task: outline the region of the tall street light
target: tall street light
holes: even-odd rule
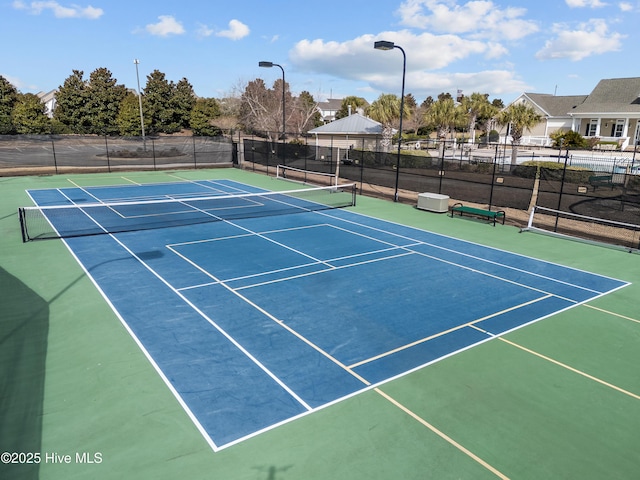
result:
[[[402,87],[401,94],[400,116],[399,133],[397,156],[396,171],[395,190],[394,201],[398,203],[399,176],[401,151],[402,129],[402,124],[404,109],[405,71],[406,73],[406,54],[403,48],[389,41],[376,41],[374,44],[374,48],[380,50],[391,50],[395,48],[399,49],[403,55]]]
[[[139,76],[138,68],[138,64],[140,63],[138,59],[134,59],[134,63],[136,66],[136,72],[138,91],[139,107],[140,111],[141,127],[142,137],[144,149],[146,152],[146,148],[145,131],[144,126],[143,111],[141,94]]]
[[[259,61],[259,67],[272,68],[270,67],[276,66],[280,68],[282,72],[282,139],[284,144],[286,135],[285,122],[285,72],[282,66],[278,64],[272,62],[264,61]],[[284,153],[283,155],[283,161],[284,159]]]

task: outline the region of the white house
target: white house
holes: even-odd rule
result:
[[[573,120],[572,129],[587,137],[599,137],[601,141],[616,141],[621,149],[640,144],[640,77],[601,80],[591,93],[583,102],[570,112]]]
[[[317,108],[324,122],[327,123],[334,121],[337,113],[340,109],[342,105],[342,99],[328,99],[327,101],[319,102],[317,104]]]
[[[539,115],[543,118],[542,122],[529,131],[523,139],[523,143],[547,146],[551,144],[549,134],[559,130],[562,131],[568,131],[572,129],[573,119],[570,112],[586,100],[587,95],[564,96],[557,96],[548,94],[528,93],[523,93],[510,104],[524,103],[534,108]]]
[[[55,109],[56,103],[56,98],[57,90],[52,90],[48,92],[40,92],[36,94],[36,95],[45,106],[45,113],[49,118],[53,118],[53,113]]]
[[[559,96],[547,94],[523,93],[510,104],[525,103],[533,107],[542,117],[543,121],[522,138],[522,144],[546,146],[552,144],[548,135],[558,130],[565,131],[572,130],[580,133],[586,137],[596,137],[602,142],[616,142],[618,147],[623,150],[634,145],[640,145],[640,77],[632,78],[602,79],[589,95]]]

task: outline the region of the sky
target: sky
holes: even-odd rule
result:
[[[83,72],[86,80],[94,69],[106,67],[118,83],[137,90],[137,77],[143,90],[148,74],[157,69],[174,83],[186,77],[198,96],[221,98],[240,94],[247,83],[261,77],[269,87],[283,75],[280,68],[259,68],[260,60],[280,64],[293,94],[308,91],[318,101],[355,95],[373,101],[384,93],[401,94],[404,58],[405,94],[411,93],[418,102],[441,93],[484,93],[508,103],[524,92],[564,95],[587,95],[602,78],[640,77],[640,0],[394,0],[376,1],[350,0],[296,1],[274,0],[168,0],[43,0],[0,0],[0,44],[4,46],[0,61],[0,74],[23,93],[45,92],[59,88],[75,69]],[[392,41],[398,48],[386,51],[372,48],[376,40]]]

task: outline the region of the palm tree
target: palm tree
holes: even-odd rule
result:
[[[509,125],[512,139],[512,149],[511,164],[515,165],[517,161],[518,146],[520,145],[521,139],[525,130],[530,130],[535,126],[542,121],[542,117],[537,112],[534,108],[524,103],[512,104],[498,114],[497,121],[501,126]]]
[[[368,114],[372,119],[381,123],[383,127],[381,146],[387,151],[391,148],[394,124],[400,119],[400,100],[395,94],[381,94],[370,106],[368,110]],[[406,116],[406,107],[405,114]]]
[[[468,127],[471,139],[471,144],[475,143],[475,138],[476,124],[479,119],[487,116],[492,117],[496,114],[492,105],[488,100],[488,94],[482,94],[477,92],[473,92],[470,97],[463,97],[461,103],[461,107],[463,111],[468,112]]]
[[[465,113],[460,104],[456,104],[451,97],[443,97],[430,105],[425,116],[425,122],[436,130],[437,137],[440,142],[440,158],[444,157],[445,140],[450,131],[464,119]]]

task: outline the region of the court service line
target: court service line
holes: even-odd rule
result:
[[[330,264],[331,260],[316,263],[319,265],[324,265],[330,267],[323,270],[319,270],[286,277],[238,287],[235,290],[240,290],[262,286],[291,280],[304,277],[326,273],[326,272],[340,270],[373,263],[402,257],[412,255],[412,252],[405,251],[394,255],[362,261],[340,266],[334,266]]]
[[[374,388],[374,391],[405,413],[453,446],[501,479],[505,480],[509,480],[509,478],[497,469],[462,445],[427,421],[392,397],[379,388]]]
[[[469,322],[421,339],[415,341],[380,354],[353,364],[349,365],[349,368],[356,368],[360,366],[413,347],[431,340],[461,329],[468,327],[473,327],[475,324],[503,314],[553,297],[553,295],[545,295],[545,296],[526,302],[520,304]],[[491,336],[492,334],[480,329],[484,333],[486,333]]]
[[[271,378],[308,411],[312,410],[312,407],[305,402],[302,398],[287,385],[234,338],[205,313],[192,302],[183,294],[177,290],[161,275],[157,272],[119,239],[114,234],[108,234],[112,239],[164,284],[188,305],[226,338],[259,368]],[[98,225],[101,225],[89,215],[84,213]]]
[[[488,334],[493,336],[499,340],[523,351],[547,361],[600,384],[638,400],[640,400],[640,395],[631,392],[578,369],[535,351],[507,339],[501,336],[496,336],[479,328],[476,325],[471,328],[475,328]]]
[[[604,313],[620,318],[631,321],[636,323],[640,323],[640,319],[637,319],[623,315],[591,305],[585,303],[584,306]]]
[[[242,300],[250,306],[292,334],[312,348],[346,371],[367,386],[372,384],[367,380],[348,368],[348,367],[317,345],[288,325],[283,321],[273,315],[239,292],[239,289],[235,289],[231,287],[224,282],[205,270],[180,253],[181,252],[173,251],[185,261],[189,263],[217,282],[217,283]],[[180,292],[174,289],[181,297]]]
[[[336,220],[370,230],[410,241],[470,258],[483,262],[530,275],[591,292],[598,293],[608,293],[598,291],[551,277],[546,276],[530,271],[521,269],[514,266],[486,259],[457,250],[425,241],[416,239],[405,235],[371,226],[352,220],[336,216],[326,212],[314,212],[317,214]],[[465,243],[513,255],[543,263],[558,266],[566,269],[577,270],[566,266],[526,256],[523,256],[506,251],[467,241],[462,241]],[[443,235],[421,230],[422,231],[441,238],[452,238]],[[407,228],[419,230],[415,227],[408,227],[404,225],[399,225]],[[374,240],[383,241],[373,237],[369,237]],[[463,265],[450,262],[454,265]],[[367,237],[364,233],[359,235]],[[385,222],[392,223],[385,219]],[[340,228],[336,224],[336,228]]]

